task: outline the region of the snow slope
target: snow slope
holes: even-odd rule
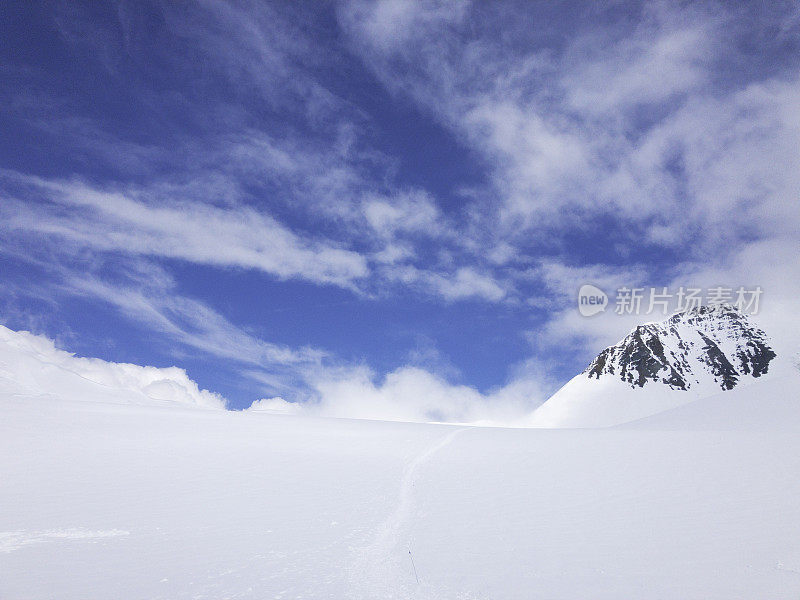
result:
[[[665,386],[650,385],[645,388],[632,387],[618,378],[612,377],[592,379],[581,373],[569,381],[549,399],[534,411],[529,423],[532,427],[555,428],[595,428],[608,427],[656,414],[699,399],[703,396],[698,389],[675,390]]]
[[[0,598],[7,600],[65,599],[301,598],[360,599],[391,598],[505,599],[646,598],[670,599],[797,598],[800,593],[800,425],[796,379],[782,385],[771,379],[623,427],[603,430],[504,429],[323,419],[252,412],[203,411],[181,406],[141,406],[0,394]]]
[[[723,392],[635,421],[623,424],[618,427],[641,429],[694,430],[795,431],[800,420],[800,374],[787,370],[746,387],[739,387],[728,392]]]

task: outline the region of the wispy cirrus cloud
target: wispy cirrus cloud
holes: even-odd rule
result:
[[[438,237],[437,229],[444,229],[435,205],[425,195],[401,194],[396,198],[367,196],[360,207],[345,216],[359,231],[343,243],[302,235],[279,223],[270,214],[240,203],[219,205],[193,197],[197,190],[164,186],[110,190],[99,189],[79,181],[48,180],[6,171],[1,178],[4,184],[3,228],[10,236],[36,236],[47,243],[59,245],[61,252],[89,249],[98,253],[121,253],[133,256],[168,258],[225,268],[253,269],[280,279],[295,279],[338,286],[359,293],[401,284],[448,301],[476,297],[495,302],[503,300],[511,289],[489,272],[440,262],[422,268],[415,266],[415,239],[429,240]],[[33,203],[21,200],[22,194],[32,193],[41,199]],[[371,252],[358,252],[347,247],[360,243],[364,248],[377,248]],[[370,241],[369,231],[377,237]],[[199,192],[203,198],[208,189]]]
[[[234,361],[244,365],[256,365],[268,369],[273,368],[288,369],[320,364],[326,353],[322,350],[310,348],[293,348],[265,341],[235,325],[205,303],[178,293],[173,281],[163,270],[148,263],[141,263],[139,272],[125,271],[126,284],[84,274],[72,273],[62,281],[61,292],[84,296],[107,303],[128,318],[137,321],[151,331],[158,332],[185,346],[212,356]]]
[[[282,280],[297,279],[381,296],[409,282],[416,293],[449,302],[469,297],[497,303],[508,297],[506,284],[488,267],[470,265],[480,253],[476,241],[438,208],[437,199],[424,189],[392,182],[393,160],[368,142],[371,124],[364,111],[325,81],[319,72],[348,49],[329,38],[322,47],[309,38],[307,29],[333,16],[323,7],[300,7],[305,23],[286,7],[208,2],[189,10],[161,4],[146,24],[140,13],[121,1],[101,19],[82,10],[59,10],[55,20],[61,37],[74,48],[101,62],[112,77],[126,80],[133,114],[147,115],[140,135],[121,134],[116,122],[97,118],[68,95],[52,95],[42,73],[22,78],[18,93],[9,95],[8,114],[50,137],[55,148],[66,141],[82,164],[98,170],[86,178],[40,178],[6,171],[4,179],[27,180],[28,191],[38,187],[37,202],[17,202],[6,228],[42,239],[59,239],[65,250],[161,257],[218,267],[251,269]],[[186,61],[152,43],[150,32],[167,36],[190,56],[201,58],[205,69],[199,73]],[[169,76],[170,88],[154,90],[135,77],[144,60]],[[256,96],[270,108],[261,111],[242,99]],[[220,79],[232,84],[219,88]]]
[[[255,383],[265,393],[289,392],[292,400],[304,400],[312,396],[306,381],[308,374],[323,368],[323,364],[336,362],[336,358],[324,349],[307,346],[291,346],[267,340],[251,328],[236,324],[209,304],[182,291],[170,272],[152,260],[144,258],[124,261],[108,257],[99,259],[84,255],[79,257],[53,253],[52,248],[44,246],[38,248],[25,247],[16,253],[16,259],[31,270],[35,269],[39,274],[36,281],[16,293],[28,306],[32,301],[43,302],[57,306],[71,299],[83,299],[91,305],[110,308],[120,320],[133,326],[156,346],[169,348],[174,361],[185,360],[187,356],[199,356],[206,364],[216,364],[216,368]],[[74,335],[56,340],[60,348],[69,349],[75,342]],[[46,331],[43,323],[35,323],[31,330]],[[0,297],[6,300],[9,290],[4,288]],[[10,314],[4,312],[2,319],[5,323]]]
[[[59,238],[66,243],[103,251],[118,251],[133,255],[157,256],[219,266],[257,269],[283,279],[300,278],[354,288],[354,281],[366,275],[368,270],[365,259],[357,253],[324,242],[302,237],[279,223],[269,215],[246,206],[220,208],[214,205],[161,198],[145,198],[142,190],[105,192],[78,182],[57,182],[11,174],[11,179],[44,195],[43,202],[33,205],[6,197],[3,228]]]

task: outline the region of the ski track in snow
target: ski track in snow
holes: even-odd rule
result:
[[[415,485],[421,470],[432,457],[453,441],[455,437],[469,428],[462,428],[452,431],[411,460],[404,469],[395,510],[377,528],[372,543],[355,551],[356,555],[351,565],[350,580],[354,598],[437,598],[442,596],[426,584],[424,573],[419,574],[419,585],[412,567],[410,540],[405,532],[409,529],[413,514]],[[466,598],[449,594],[450,598]]]

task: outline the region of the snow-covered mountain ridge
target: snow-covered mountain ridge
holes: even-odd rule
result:
[[[730,305],[710,307],[702,306],[696,309],[678,313],[663,322],[640,325],[616,345],[608,347],[598,355],[584,372],[589,378],[600,378],[608,375],[616,376],[633,387],[643,387],[648,384],[662,383],[673,389],[684,390],[713,382],[715,387],[724,390],[732,389],[745,376],[759,377],[768,372],[769,364],[777,356],[769,345],[767,335],[752,323],[748,317]]]

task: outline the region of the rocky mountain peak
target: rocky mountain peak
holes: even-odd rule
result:
[[[639,325],[617,344],[602,351],[583,373],[590,378],[617,377],[634,388],[661,384],[677,390],[686,390],[699,385],[715,386],[723,390],[733,389],[744,377],[759,377],[768,371],[769,363],[777,356],[769,345],[767,335],[754,325],[746,315],[729,305],[705,306],[674,314],[663,322]]]

